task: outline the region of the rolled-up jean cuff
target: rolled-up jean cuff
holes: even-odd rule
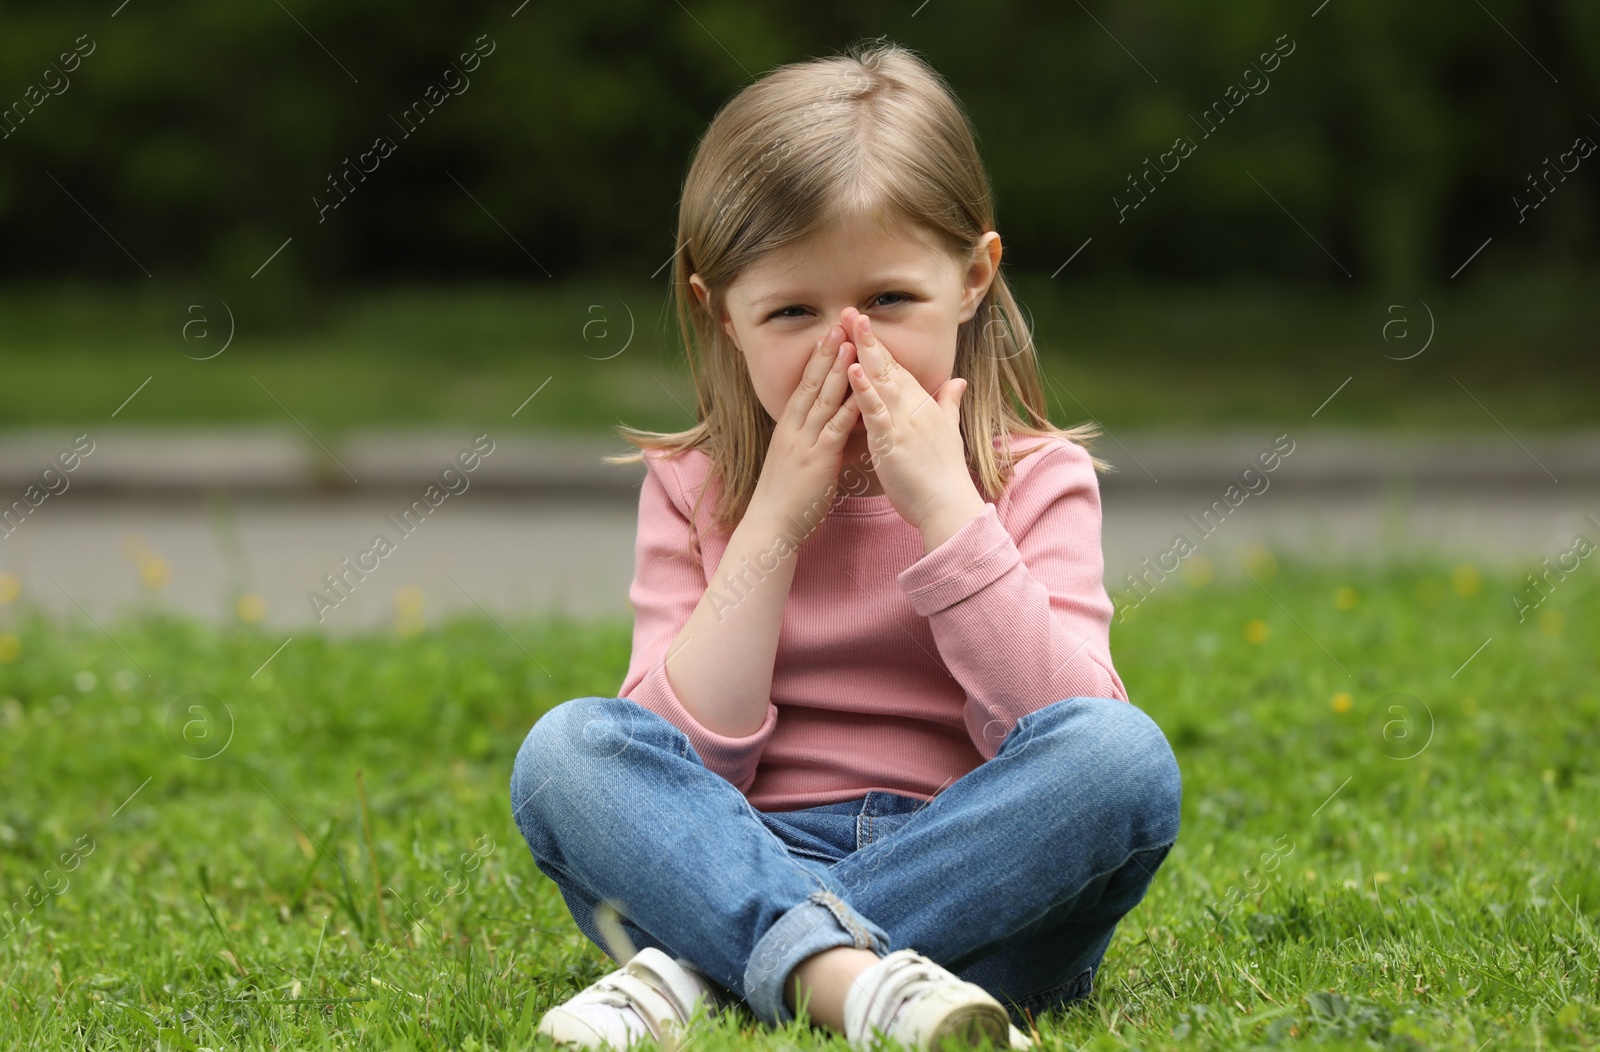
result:
[[[823,950],[839,946],[848,946],[869,950],[883,956],[889,952],[889,937],[883,929],[860,915],[846,902],[828,891],[815,891],[780,917],[755,945],[748,962],[744,981],[747,1005],[758,1018],[769,1025],[785,1026],[796,1018],[786,1006],[782,986],[794,968],[807,958]]]

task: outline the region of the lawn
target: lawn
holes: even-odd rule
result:
[[[614,966],[576,930],[555,888],[536,869],[509,816],[510,763],[528,727],[553,703],[617,688],[628,659],[628,625],[456,620],[415,633],[330,641],[304,631],[268,661],[284,640],[249,627],[220,630],[156,615],[56,625],[18,601],[0,607],[0,886],[10,907],[0,935],[0,1047],[34,1049],[524,1049],[543,1011]],[[1519,623],[1510,600],[1527,582],[1440,564],[1342,571],[1264,560],[1240,583],[1174,584],[1113,630],[1114,655],[1133,698],[1167,730],[1185,776],[1182,834],[1145,900],[1120,926],[1091,999],[1037,1020],[1043,1049],[1224,1048],[1589,1049],[1600,1033],[1597,983],[1600,827],[1600,673],[1594,647],[1600,615],[1594,565],[1580,566]],[[772,1032],[738,1015],[694,1039],[698,1049],[846,1047],[826,1031]]]

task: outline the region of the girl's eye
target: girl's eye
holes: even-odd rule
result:
[[[875,305],[888,307],[899,305],[901,301],[909,301],[912,297],[904,293],[892,292],[886,292],[874,297],[875,302],[887,297],[899,297],[898,302],[882,303],[875,303]],[[786,313],[792,311],[804,311],[805,307],[791,306],[774,311],[769,317],[773,319],[792,319],[801,315]]]

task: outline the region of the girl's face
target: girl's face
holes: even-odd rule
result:
[[[834,226],[806,240],[772,252],[744,271],[728,289],[720,322],[745,359],[754,389],[771,418],[779,418],[798,384],[807,358],[830,327],[840,323],[845,307],[854,307],[868,317],[881,345],[932,395],[952,376],[958,325],[972,317],[997,272],[1001,251],[1000,236],[994,231],[985,232],[970,262],[962,266],[918,232],[884,233],[868,228]],[[709,291],[697,273],[689,280],[702,305],[708,301]],[[858,415],[854,445],[865,440],[865,424]]]

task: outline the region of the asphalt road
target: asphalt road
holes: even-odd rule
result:
[[[444,501],[415,532],[402,535],[392,520],[461,449],[471,449],[471,436],[434,436],[339,450],[338,461],[357,482],[340,485],[323,469],[313,485],[296,475],[295,461],[235,446],[222,455],[189,441],[187,457],[128,454],[133,441],[100,436],[63,491],[46,498],[0,539],[0,599],[5,599],[8,574],[21,588],[20,598],[58,615],[91,615],[109,627],[120,614],[158,606],[215,621],[240,617],[239,595],[250,595],[242,610],[268,628],[342,633],[430,624],[457,612],[487,611],[504,620],[547,613],[628,618],[639,470],[595,465],[596,449],[616,450],[616,442],[577,443],[559,453],[549,443],[501,441],[471,476],[472,485]],[[1126,575],[1170,549],[1178,532],[1187,535],[1221,578],[1239,573],[1242,555],[1254,546],[1346,564],[1423,553],[1486,567],[1532,564],[1567,551],[1580,531],[1600,544],[1600,446],[1593,437],[1539,445],[1506,437],[1397,452],[1395,444],[1344,441],[1304,435],[1272,473],[1245,479],[1254,487],[1207,536],[1195,524],[1274,437],[1237,436],[1204,442],[1131,437],[1099,449],[1120,471],[1101,478],[1107,590],[1124,594]],[[72,440],[63,434],[0,442],[0,496],[9,505]],[[310,594],[336,597],[323,578],[371,547],[378,532],[394,540],[394,548],[334,606],[317,607]],[[9,617],[0,604],[0,632]]]
[[[84,609],[101,620],[156,604],[212,620],[232,618],[238,593],[259,595],[264,625],[322,627],[332,634],[397,623],[407,609],[426,620],[480,608],[501,616],[557,611],[576,616],[628,616],[636,508],[632,500],[591,496],[543,497],[467,493],[454,508],[447,502],[404,539],[386,517],[403,504],[364,497],[240,497],[229,501],[227,513],[198,495],[139,499],[92,497],[61,503],[0,542],[0,572],[16,575],[27,598],[58,614]],[[1205,556],[1221,577],[1238,573],[1242,554],[1251,544],[1334,562],[1355,562],[1420,551],[1482,566],[1534,562],[1567,550],[1577,530],[1600,542],[1600,525],[1557,491],[1539,495],[1424,494],[1407,499],[1346,493],[1266,493],[1248,498],[1206,537],[1192,525],[1211,495],[1174,489],[1171,494],[1106,494],[1102,502],[1107,589],[1115,596],[1125,589],[1125,575],[1170,549],[1180,531],[1198,544],[1194,556]],[[395,540],[395,549],[331,608],[318,609],[308,598],[313,591],[335,598],[322,579],[368,548],[379,531]]]

